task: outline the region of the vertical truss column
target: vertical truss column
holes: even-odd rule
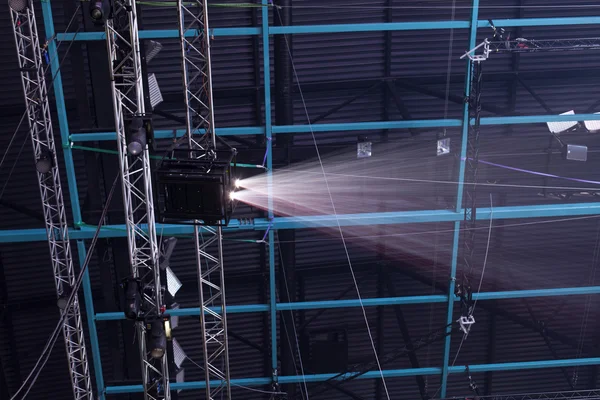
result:
[[[50,108],[33,2],[30,0],[22,4],[11,5],[10,11],[20,70],[30,134],[32,141],[45,222],[55,282],[57,297],[68,297],[76,282],[76,278],[68,234],[68,227],[54,140]],[[72,385],[75,399],[93,399],[93,394],[78,296],[75,293],[73,303],[62,311],[64,316],[63,333]]]
[[[476,196],[478,169],[479,142],[481,113],[482,69],[482,61],[473,61],[471,64],[472,71],[471,76],[471,91],[469,97],[469,123],[467,141],[467,150],[465,176],[465,185],[464,189],[465,195],[464,232],[463,255],[463,272],[462,282],[457,286],[457,290],[462,299],[463,313],[471,315],[470,304],[471,290],[470,283],[471,275],[474,264],[474,256],[476,228],[476,216],[477,200]]]
[[[214,128],[214,116],[208,12],[207,0],[188,2],[178,0],[178,21],[181,50],[183,79],[185,94],[186,118],[186,130],[190,152],[191,157],[212,157],[216,148],[216,136]],[[201,315],[201,328],[203,339],[203,357],[207,400],[215,399],[220,394],[227,399],[231,398],[225,292],[224,281],[222,235],[222,227],[200,227],[196,225],[194,231]],[[220,307],[220,312],[215,312],[211,307]],[[220,382],[215,386],[211,384],[211,380]]]
[[[144,97],[136,5],[135,0],[114,1],[111,18],[106,23],[106,32],[114,110],[122,184],[130,262],[133,277],[141,281],[143,292],[142,312],[146,318],[161,318],[164,303],[158,258],[159,254],[156,233],[149,152],[147,147],[137,156],[129,155],[127,147],[126,121],[134,117],[143,117],[145,113]],[[159,359],[152,358],[146,347],[146,327],[143,321],[137,321],[137,328],[145,399],[170,399],[168,364],[168,358],[166,354]]]

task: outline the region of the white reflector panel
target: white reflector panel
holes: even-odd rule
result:
[[[591,132],[600,132],[600,121],[584,121],[584,124],[587,130]],[[600,114],[600,113],[596,112],[598,113],[593,113],[596,114]]]
[[[148,82],[150,101],[152,108],[154,108],[163,101],[163,98],[157,82],[155,74],[148,74]]]
[[[178,369],[179,368],[180,368],[182,364],[185,360],[187,356],[175,338],[172,339],[173,351],[173,355],[174,361]]]
[[[550,132],[556,134],[561,133],[570,129],[576,126],[577,125],[577,121],[565,121],[561,122],[548,122],[547,125]],[[573,115],[575,114],[574,110],[573,110],[566,112],[559,115]]]
[[[181,287],[182,285],[180,281],[169,267],[167,267],[166,270],[167,284],[167,288],[172,297],[175,297],[175,295]]]

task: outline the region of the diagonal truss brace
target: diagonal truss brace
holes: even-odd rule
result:
[[[190,156],[199,157],[211,157],[211,151],[216,150],[216,137],[214,127],[214,115],[211,66],[210,43],[207,0],[188,2],[177,0],[178,22],[183,79],[185,95],[186,129],[189,149],[194,151]],[[194,232],[201,315],[201,328],[203,340],[203,357],[207,400],[215,399],[220,395],[227,399],[231,399],[226,308],[223,263],[222,227],[199,227],[195,225]],[[220,312],[213,311],[213,307],[220,307]],[[195,32],[188,37],[187,32]]]
[[[48,171],[37,172],[50,253],[55,281],[57,297],[68,297],[76,282],[76,275],[74,269],[68,233],[68,227],[54,140],[49,101],[33,2],[29,0],[25,8],[21,11],[10,10],[24,95],[27,116],[35,160],[45,159],[51,163]],[[79,302],[76,292],[72,305],[61,311],[64,315],[63,332],[74,399],[94,399]]]
[[[144,95],[136,5],[135,0],[114,1],[112,16],[106,23],[106,32],[113,100],[115,124],[117,135],[120,168],[122,177],[122,187],[130,262],[133,277],[141,279],[144,295],[144,311],[146,316],[161,317],[164,302],[160,276],[158,242],[157,244],[149,152],[147,147],[139,156],[130,156],[127,149],[126,118],[145,115]],[[165,354],[160,360],[153,359],[146,348],[146,325],[138,320],[137,328],[145,398],[153,400],[170,399],[168,364],[168,358]]]

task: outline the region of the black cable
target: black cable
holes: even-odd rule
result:
[[[119,175],[117,175],[114,181],[104,206],[100,220],[93,237],[74,287],[72,289],[64,309],[67,310],[72,306],[76,295],[81,285],[84,274],[88,267],[96,244],[113,195],[119,179]],[[59,335],[60,330],[63,326],[67,314],[66,310],[61,316],[56,327],[48,341],[41,355],[28,376],[16,393],[12,396],[10,400],[15,400],[18,394],[23,390],[34,371],[39,364],[44,359],[42,364],[37,371],[27,390],[21,399],[24,399],[35,383],[41,371],[45,365],[55,345]],[[88,316],[88,318],[93,318],[93,316]]]

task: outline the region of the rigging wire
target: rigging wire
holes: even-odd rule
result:
[[[304,388],[304,393],[301,393],[303,397],[309,400],[309,394],[307,385],[302,357],[298,337],[298,335],[294,318],[292,316],[292,326],[294,334],[296,344],[296,348],[298,355],[303,382]],[[280,261],[283,273],[286,291],[289,300],[290,294],[289,287],[287,282],[287,278],[281,248],[278,231],[276,230],[274,231],[277,236],[277,242],[279,246],[279,251]],[[287,327],[284,318],[280,318],[287,332]],[[289,337],[286,335],[289,347],[292,347]],[[296,369],[296,373],[298,373],[295,362],[294,361],[294,366]],[[299,384],[301,392],[302,392],[302,386]]]
[[[67,312],[65,311],[62,314],[51,336],[48,340],[41,354],[33,368],[20,387],[10,399],[15,400],[20,392],[25,388],[35,371],[37,371],[22,399],[24,399],[34,385],[39,375],[47,362],[59,336],[60,331],[66,318]],[[113,183],[105,204],[99,223],[97,226],[85,259],[75,283],[67,300],[65,308],[67,310],[72,307],[77,293],[81,285],[85,273],[92,257],[93,252],[101,230],[101,227],[105,218],[120,175],[117,175]],[[38,370],[37,368],[40,363],[42,363]]]
[[[303,105],[305,113],[310,130],[317,155],[321,168],[331,203],[333,214],[335,215],[340,235],[345,252],[351,274],[356,290],[361,307],[372,349],[378,366],[382,381],[382,383],[386,393],[387,399],[390,400],[390,395],[386,384],[384,375],[381,366],[374,341],[369,324],[367,314],[362,299],[358,283],[353,269],[351,260],[339,219],[328,182],[316,139],[312,126],[310,118],[298,75],[293,58],[288,40],[286,35],[284,35],[287,50],[295,77],[299,92]],[[279,13],[279,11],[276,7],[276,12]]]

